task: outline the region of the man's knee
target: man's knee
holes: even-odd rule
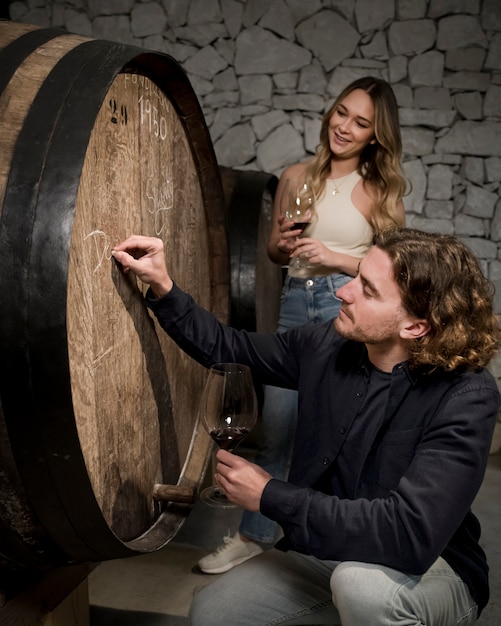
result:
[[[216,583],[211,583],[196,593],[191,603],[188,619],[189,626],[221,626],[222,621],[221,618],[225,611],[224,604],[224,596],[219,591],[215,591],[213,587]]]
[[[358,563],[348,562],[341,562],[332,572],[330,580],[330,586],[334,605],[336,606],[342,598],[348,599],[353,594],[354,582],[357,577],[358,579],[357,567]]]
[[[377,565],[347,561],[339,564],[332,572],[330,583],[333,603],[341,613],[345,612],[362,611],[364,615],[372,614],[377,615],[388,603],[388,581],[384,579],[386,575]]]

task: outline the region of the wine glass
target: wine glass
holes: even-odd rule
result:
[[[294,222],[293,230],[299,228],[303,230],[299,237],[303,235],[305,230],[311,222],[314,216],[315,208],[315,197],[310,180],[304,179],[287,179],[284,191],[285,199],[285,208],[284,215],[287,220]],[[298,269],[313,267],[298,255],[290,261],[289,266]]]
[[[199,414],[202,422],[207,431],[214,441],[220,448],[231,451],[244,439],[256,423],[257,417],[257,401],[251,371],[248,366],[235,363],[217,363],[210,368],[201,397]],[[200,497],[203,501],[212,506],[226,508],[239,508],[228,500],[223,492],[216,484],[201,491]]]

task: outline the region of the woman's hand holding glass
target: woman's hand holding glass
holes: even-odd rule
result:
[[[303,179],[287,179],[281,200],[282,213],[284,218],[281,227],[281,234],[285,225],[291,229],[291,236],[294,235],[294,241],[303,234],[310,224],[314,217],[315,213],[315,197],[310,181]],[[302,268],[309,267],[306,261],[299,255],[293,257],[289,264],[292,267],[297,269]]]

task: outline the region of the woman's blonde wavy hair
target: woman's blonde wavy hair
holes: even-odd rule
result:
[[[494,286],[483,274],[476,257],[468,247],[453,236],[429,233],[413,229],[386,229],[374,235],[374,244],[389,255],[405,309],[411,314],[430,323],[430,331],[424,336],[411,342],[409,349],[411,365],[452,371],[464,368],[484,368],[498,350],[501,337],[499,321],[493,309]]]
[[[313,188],[317,197],[321,195],[325,187],[325,181],[331,173],[331,161],[332,155],[329,144],[328,130],[330,118],[341,102],[354,90],[361,89],[371,97],[375,113],[375,135],[376,143],[367,145],[361,155],[358,170],[361,176],[370,184],[376,195],[375,203],[371,215],[371,225],[375,231],[392,226],[403,226],[403,219],[397,207],[406,191],[407,184],[401,168],[402,145],[398,115],[398,106],[391,86],[385,80],[367,76],[354,81],[344,89],[323,117],[320,133],[320,141],[315,156],[307,165],[306,176],[313,181]]]

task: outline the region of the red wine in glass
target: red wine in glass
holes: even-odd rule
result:
[[[226,428],[215,429],[210,432],[210,435],[217,445],[224,450],[233,451],[236,447],[249,433],[249,429],[242,427],[228,427]]]
[[[291,230],[300,229],[304,230],[310,223],[310,222],[306,221],[308,222],[295,222],[294,226],[291,229]]]
[[[235,363],[217,363],[210,368],[201,398],[199,414],[201,421],[209,434],[219,447],[231,452],[247,435],[255,424],[257,417],[257,403],[251,371],[249,367]],[[229,508],[237,508],[226,497],[218,486],[214,485],[203,490],[200,495],[201,499],[208,504],[216,507]]]

